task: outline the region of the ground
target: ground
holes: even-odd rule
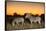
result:
[[[16,23],[15,26],[10,25],[12,24],[7,23],[6,28],[8,30],[19,30],[30,29],[37,29],[44,28],[45,27],[44,23],[40,24],[36,23],[28,24],[30,23],[24,23],[23,25],[21,24],[17,25]]]

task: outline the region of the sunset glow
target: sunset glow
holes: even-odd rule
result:
[[[44,4],[40,3],[30,3],[18,2],[7,2],[7,15],[14,15],[12,14],[16,13],[20,15],[24,15],[24,13],[32,13],[34,15],[38,14],[39,15],[44,14]]]

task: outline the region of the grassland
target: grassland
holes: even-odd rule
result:
[[[40,24],[36,23],[28,24],[30,23],[24,23],[23,25],[21,24],[17,25],[16,23],[15,26],[10,25],[12,24],[7,23],[6,28],[8,30],[19,30],[30,29],[37,29],[44,28],[45,27],[44,23]]]

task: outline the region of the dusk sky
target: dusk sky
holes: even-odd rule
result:
[[[16,13],[20,15],[24,15],[24,13],[32,13],[34,15],[38,14],[39,15],[44,14],[44,3],[33,3],[29,2],[31,3],[27,2],[29,3],[25,2],[7,2],[7,15],[14,15],[12,14]]]

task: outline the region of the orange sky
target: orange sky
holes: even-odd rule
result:
[[[35,15],[35,14],[39,14],[40,15],[44,13],[44,4],[42,3],[32,3],[20,2],[7,2],[7,15],[14,15],[12,14],[16,13],[20,15],[24,15],[24,13],[31,13]]]

